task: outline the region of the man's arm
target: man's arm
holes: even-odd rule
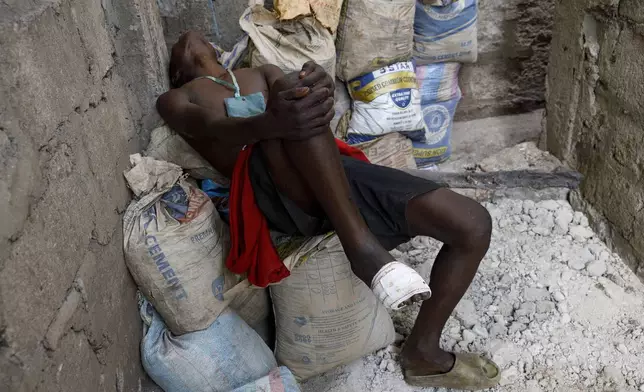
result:
[[[189,140],[224,143],[233,147],[256,143],[261,140],[272,138],[265,114],[246,118],[223,118],[214,116],[212,111],[204,108],[191,102],[188,94],[183,89],[173,89],[163,94],[157,101],[157,110],[166,123],[174,130]]]

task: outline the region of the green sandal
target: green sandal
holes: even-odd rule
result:
[[[432,375],[420,375],[413,371],[404,371],[404,375],[406,383],[412,386],[423,387],[446,388],[464,390],[481,390],[491,388],[499,384],[501,376],[501,372],[498,366],[492,361],[475,354],[461,353],[455,353],[455,362],[453,368],[447,373]]]

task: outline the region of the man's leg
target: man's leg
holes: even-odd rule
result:
[[[422,374],[436,374],[449,372],[454,363],[454,356],[442,350],[439,344],[442,331],[452,312],[470,285],[481,261],[488,250],[492,228],[491,218],[486,209],[477,202],[446,189],[439,189],[412,199],[407,205],[406,214],[409,230],[412,235],[430,236],[444,243],[435,261],[431,274],[430,286],[433,297],[423,302],[415,324],[402,352],[401,363],[404,368]]]
[[[376,273],[384,266],[393,260],[392,256],[383,248],[367,226],[351,198],[350,189],[333,136],[330,131],[303,141],[274,140],[262,142],[261,146],[275,184],[278,190],[309,214],[328,217],[338,236],[350,261],[355,274],[369,286]]]

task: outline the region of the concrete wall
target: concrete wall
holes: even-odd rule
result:
[[[636,0],[567,0],[557,4],[548,79],[547,132],[547,144],[550,151],[585,175],[577,205],[592,213],[593,223],[638,274],[644,278],[644,168],[644,62],[644,2]]]
[[[157,0],[162,17],[165,36],[168,47],[172,46],[182,34],[188,30],[199,30],[212,42],[216,42],[225,49],[230,49],[243,34],[238,22],[241,15],[248,5],[248,0]]]
[[[459,106],[456,116],[457,120],[463,120],[527,112],[544,107],[545,101],[545,80],[551,36],[554,0],[479,0],[478,36],[479,42],[479,59],[477,63],[465,65],[461,70],[460,81],[464,97]]]
[[[121,173],[127,166],[129,154],[140,150],[149,129],[159,121],[153,109],[155,97],[167,87],[165,66],[167,59],[157,6],[154,0],[5,0],[0,3],[0,160],[0,391],[139,391],[142,375],[138,353],[141,324],[137,316],[134,285],[125,266],[122,253],[121,216],[130,198]]]

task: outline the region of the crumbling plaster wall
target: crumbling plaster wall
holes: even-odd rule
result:
[[[128,163],[128,155],[140,150],[150,129],[160,121],[153,109],[156,96],[167,88],[166,66],[167,56],[156,0],[3,0],[0,6],[0,391],[136,391],[143,377],[138,352],[141,324],[137,316],[134,285],[125,266],[122,251],[121,216],[130,198],[122,174]]]
[[[478,62],[474,64],[467,64],[461,69],[460,80],[463,97],[456,114],[457,120],[464,120],[527,112],[544,107],[545,103],[545,81],[552,30],[554,0],[479,0],[478,30],[479,52]]]
[[[549,150],[585,176],[580,192],[573,199],[576,205],[590,213],[594,224],[599,231],[622,255],[631,268],[644,278],[644,88],[644,2],[637,0],[568,0],[557,3],[554,36],[548,74],[547,145]]]

